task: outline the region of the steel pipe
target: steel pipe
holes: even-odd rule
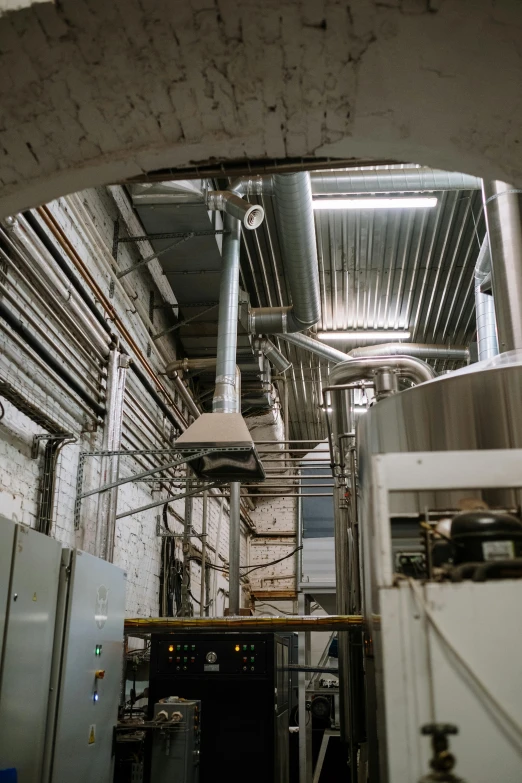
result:
[[[241,604],[240,565],[240,501],[241,497],[240,492],[241,484],[233,481],[230,486],[229,533],[229,611],[231,615],[239,615]]]
[[[491,256],[492,274],[492,283],[498,334],[499,353],[522,348],[522,221],[521,217],[522,203],[522,192],[509,184],[499,181],[483,182],[483,192],[484,208]]]
[[[487,234],[481,246],[474,273],[474,286],[477,339],[478,360],[481,361],[492,358],[499,353],[496,325],[495,304],[493,296],[482,292],[482,287],[486,279],[491,274],[491,259]]]
[[[437,359],[469,362],[470,355],[468,347],[462,346],[451,346],[411,343],[387,343],[385,344],[374,345],[355,348],[349,351],[349,356],[354,358],[378,356],[384,357],[397,355],[418,357],[425,360],[432,359]]]
[[[228,413],[236,412],[236,390],[235,386],[238,314],[239,310],[239,270],[240,248],[240,225],[238,220],[226,214],[224,224],[227,231],[223,241],[223,264],[220,287],[218,325],[216,373],[216,385],[213,400],[213,412]]]
[[[392,167],[385,169],[378,168],[341,171],[312,172],[311,177],[313,196],[342,195],[365,193],[416,192],[450,190],[478,190],[481,186],[481,178],[459,173],[432,169],[427,167],[411,168],[397,168]]]
[[[260,350],[267,359],[271,362],[278,373],[284,373],[293,365],[279,350],[272,341],[266,338],[255,340],[254,347],[258,350]]]
[[[200,618],[202,617],[132,618],[126,619],[124,625],[124,633],[128,635],[151,633],[171,633],[186,630],[197,632],[219,632],[223,631],[252,633],[250,632],[317,631],[325,632],[358,630],[364,627],[364,619],[362,615],[307,615],[301,616],[244,617]]]
[[[350,383],[360,379],[372,379],[374,373],[384,367],[390,368],[400,375],[409,379],[418,384],[435,379],[435,372],[429,365],[419,359],[406,356],[390,356],[352,359],[338,364],[331,370],[329,378],[332,387],[338,384]]]
[[[250,332],[257,334],[270,334],[300,331],[316,324],[321,315],[318,266],[310,175],[306,172],[292,174],[275,175],[273,181],[276,214],[278,218],[284,267],[292,301],[292,307],[266,308],[253,308],[250,313],[251,321]]]
[[[253,230],[258,228],[262,223],[264,219],[264,210],[262,206],[255,204],[250,204],[235,193],[231,191],[210,191],[207,195],[207,205],[210,210],[220,210],[239,221],[246,229]]]

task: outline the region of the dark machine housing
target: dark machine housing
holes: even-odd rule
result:
[[[154,705],[162,698],[174,696],[201,701],[201,746],[200,783],[211,783],[223,779],[247,780],[251,783],[286,783],[288,778],[289,738],[289,654],[288,639],[266,633],[247,634],[186,632],[169,635],[153,635],[151,645],[149,699],[149,719],[153,714]]]

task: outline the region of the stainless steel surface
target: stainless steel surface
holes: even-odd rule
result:
[[[202,712],[202,703],[198,701],[183,700],[178,702],[170,703],[158,703],[154,705],[154,716],[156,720],[159,713],[168,713],[165,727],[159,727],[153,730],[150,774],[152,783],[198,783],[199,779],[200,731],[200,723],[204,716]],[[175,713],[180,713],[181,717],[179,723],[169,723],[169,717]]]
[[[117,720],[123,652],[123,628],[125,609],[125,575],[122,570],[111,564],[80,551],[73,551],[71,558],[71,571],[67,586],[64,636],[55,654],[61,657],[61,665],[51,686],[58,691],[52,746],[51,781],[57,783],[72,780],[82,783],[109,783],[112,779],[112,730]],[[103,678],[95,678],[98,670],[105,672]],[[96,645],[101,645],[100,655],[96,655]]]
[[[499,353],[496,323],[495,304],[493,296],[483,292],[482,288],[486,279],[491,273],[491,260],[488,237],[486,236],[483,241],[475,268],[474,276],[475,306],[477,333],[477,342],[478,360],[482,361],[494,357]]]
[[[256,334],[273,334],[300,331],[316,324],[321,314],[318,265],[310,176],[307,172],[290,174],[274,175],[274,183],[275,209],[279,224],[282,255],[288,285],[292,300],[292,307],[264,308],[254,308],[251,312],[252,332]]]
[[[241,604],[240,561],[241,517],[240,499],[241,497],[240,492],[241,484],[233,481],[230,485],[229,538],[229,611],[231,615],[239,615]]]
[[[250,204],[246,201],[234,193],[229,191],[210,191],[207,195],[207,206],[211,209],[223,210],[229,215],[239,221],[246,229],[251,230],[258,228],[264,220],[264,210],[260,205]]]
[[[206,570],[207,531],[208,499],[208,491],[203,491],[202,514],[201,543],[202,550],[201,555],[200,597],[200,616],[205,616],[205,606],[206,584],[207,575]]]
[[[2,664],[0,691],[0,768],[17,768],[19,783],[34,783],[41,780],[42,775],[47,709],[50,679],[61,550],[60,543],[22,525],[16,525],[8,599],[8,610]]]
[[[236,411],[235,377],[237,344],[239,281],[240,229],[238,220],[226,214],[224,224],[225,230],[229,232],[224,238],[223,249],[223,264],[220,284],[216,376],[216,386],[213,401],[213,412],[230,413]]]
[[[359,358],[339,363],[331,370],[329,379],[332,386],[351,383],[357,380],[371,379],[376,371],[386,367],[394,370],[401,376],[409,379],[416,383],[421,383],[431,380],[435,377],[434,371],[428,364],[414,357],[402,356]]]
[[[491,257],[493,293],[496,306],[496,315],[499,349],[501,353],[522,347],[522,193],[513,186],[500,181],[483,182],[483,196]]]
[[[439,359],[463,362],[469,362],[470,355],[468,347],[462,346],[450,346],[425,344],[404,342],[405,343],[388,343],[355,348],[349,351],[349,355],[354,358],[376,356],[392,356],[396,355],[411,356],[428,360],[435,360]]]
[[[129,357],[116,350],[111,350],[109,358],[107,382],[106,409],[102,447],[102,451],[119,451],[121,447],[122,426],[126,377]],[[118,487],[114,486],[107,491],[99,494],[96,530],[95,554],[112,562],[114,551],[115,530],[117,507]],[[118,480],[119,462],[119,455],[101,457],[101,485],[113,484]]]
[[[481,178],[455,172],[450,172],[423,167],[404,168],[391,166],[387,168],[375,168],[341,171],[312,172],[311,177],[313,196],[324,195],[334,195],[368,193],[411,192],[481,189]]]
[[[260,340],[255,340],[255,345],[256,349],[260,350],[273,365],[275,370],[279,373],[284,373],[291,367],[291,363],[278,349],[271,340],[265,338]]]

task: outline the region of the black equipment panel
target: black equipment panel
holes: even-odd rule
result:
[[[149,700],[149,714],[160,699],[172,696],[201,700],[201,738],[200,783],[214,783],[222,778],[233,776],[249,783],[287,783],[289,742],[288,721],[289,676],[288,669],[288,640],[269,633],[248,634],[226,633],[217,634],[186,632],[171,635],[153,635],[151,641]]]
[[[262,674],[266,674],[266,642],[252,638],[247,641],[222,639],[204,640],[199,636],[192,638],[175,638],[171,640],[163,640],[158,642],[155,672],[159,675],[169,675],[174,673],[178,676],[193,674],[217,674],[238,675],[242,677]]]

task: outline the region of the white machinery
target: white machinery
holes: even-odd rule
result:
[[[522,487],[522,449],[394,453],[372,456],[372,489],[366,498],[366,520],[372,506],[371,524],[363,532],[364,569],[367,595],[373,592],[372,614],[367,619],[371,625],[375,663],[374,681],[377,721],[375,741],[379,744],[380,779],[389,783],[419,783],[420,779],[446,781],[463,779],[468,783],[518,783],[522,777],[522,668],[520,664],[522,580],[508,578],[491,581],[425,581],[396,577],[392,540],[393,521],[401,516],[401,503],[411,503],[413,492],[470,492],[508,488],[515,491]],[[437,724],[446,724],[449,744],[456,761],[454,771],[449,765],[447,776],[428,777],[432,755],[430,739],[426,734]]]
[[[116,724],[122,673],[125,594],[125,573],[115,566],[78,550],[63,549],[58,542],[22,525],[0,518],[0,638],[2,642],[0,673],[0,769],[16,769],[18,783],[63,783],[72,779],[77,783],[110,783],[113,729]]]

